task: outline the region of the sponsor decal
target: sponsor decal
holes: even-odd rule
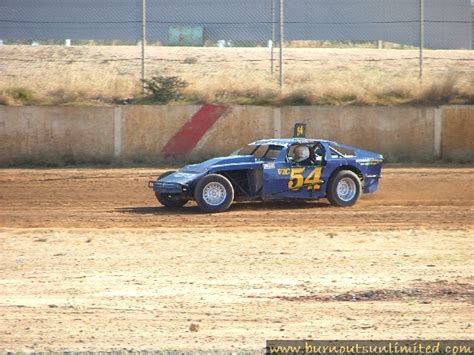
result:
[[[197,174],[193,173],[186,173],[178,172],[174,174],[175,177],[188,178],[194,177]]]
[[[380,163],[382,163],[383,160],[382,159],[372,158],[366,158],[362,159],[358,159],[355,161],[361,165],[376,165]]]
[[[282,168],[284,169],[279,169],[277,170],[278,174],[278,175],[283,176],[290,175],[291,169],[289,168]]]

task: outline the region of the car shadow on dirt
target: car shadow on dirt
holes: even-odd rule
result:
[[[328,203],[307,201],[300,201],[294,202],[239,202],[232,204],[228,210],[222,213],[228,212],[270,210],[293,210],[313,208],[328,208],[332,206]],[[154,207],[128,207],[116,208],[114,212],[142,215],[172,215],[201,214],[205,213],[196,204],[190,204],[183,207],[176,208],[172,208],[160,206]]]

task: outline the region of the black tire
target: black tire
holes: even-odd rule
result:
[[[195,188],[194,193],[195,200],[200,208],[204,211],[210,213],[223,211],[229,208],[234,198],[234,190],[230,181],[224,176],[216,174],[209,174],[200,179]],[[215,183],[215,187],[214,191],[206,191],[206,187],[209,189],[211,183]],[[213,197],[216,203],[214,204],[210,201]],[[213,195],[214,192],[217,195]]]
[[[155,195],[160,204],[161,204],[166,207],[173,208],[183,207],[189,200],[177,197],[173,195],[169,194],[159,193],[155,193]]]
[[[190,200],[181,198],[179,196],[175,196],[171,194],[158,193],[154,193],[159,203],[166,207],[175,208],[182,207]],[[176,171],[168,171],[161,174],[158,179],[159,180],[175,172]]]
[[[358,200],[360,196],[362,187],[361,182],[358,176],[353,172],[349,170],[340,170],[330,178],[327,189],[327,197],[331,204],[338,207],[346,207],[353,206]],[[346,191],[348,191],[344,198],[344,191],[343,186],[340,186],[342,190],[338,195],[338,185],[343,184],[347,187]]]

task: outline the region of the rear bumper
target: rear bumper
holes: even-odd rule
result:
[[[366,175],[364,178],[364,183],[363,192],[366,193],[375,193],[378,187],[379,181],[382,176],[376,175]]]

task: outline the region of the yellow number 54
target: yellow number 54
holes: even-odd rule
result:
[[[288,183],[288,188],[293,191],[299,191],[303,186],[307,186],[308,190],[318,190],[320,187],[320,179],[322,167],[315,167],[305,179],[303,175],[305,168],[303,167],[301,168],[292,168],[291,170],[290,177]]]

